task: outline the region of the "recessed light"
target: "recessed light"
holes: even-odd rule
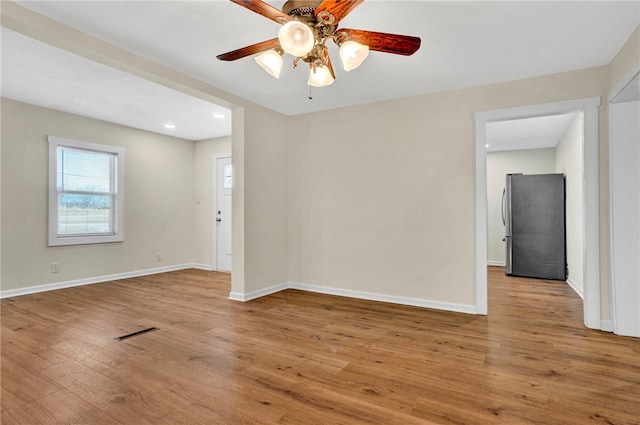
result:
[[[164,124],[164,126],[166,129],[174,129],[176,128],[175,124],[168,123]]]
[[[218,113],[212,113],[213,117],[217,119],[221,119],[225,118],[225,115]]]

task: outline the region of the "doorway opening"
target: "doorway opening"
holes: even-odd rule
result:
[[[476,313],[481,314],[488,314],[487,295],[488,233],[487,131],[488,124],[541,117],[583,113],[583,128],[582,165],[583,174],[582,201],[582,218],[579,223],[584,235],[582,254],[583,296],[584,322],[587,327],[600,329],[599,245],[598,198],[598,107],[601,100],[597,97],[585,99],[482,112],[475,113],[476,125]]]
[[[506,281],[518,281],[515,276],[558,280],[566,283],[582,298],[583,294],[582,257],[584,238],[582,224],[584,214],[582,201],[583,185],[582,149],[584,142],[583,127],[583,111],[486,123],[487,174],[487,204],[488,266],[503,267]]]

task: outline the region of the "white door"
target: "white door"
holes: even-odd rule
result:
[[[232,257],[231,231],[232,203],[232,170],[231,157],[220,157],[216,159],[216,207],[215,214],[216,236],[217,270],[227,271],[231,271]]]

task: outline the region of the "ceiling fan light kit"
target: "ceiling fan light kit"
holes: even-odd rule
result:
[[[278,38],[280,45],[285,52],[297,57],[304,57],[312,50],[315,44],[315,37],[311,28],[304,23],[296,20],[291,20],[283,25],[279,31]]]
[[[231,61],[260,53],[255,59],[262,68],[275,78],[279,78],[285,52],[294,56],[293,67],[295,68],[300,60],[309,64],[310,69],[308,86],[321,87],[332,84],[335,80],[335,75],[326,44],[328,40],[333,40],[339,47],[339,54],[345,70],[350,71],[359,67],[366,58],[371,50],[408,56],[419,49],[421,41],[418,37],[351,29],[338,29],[338,22],[365,0],[288,0],[281,11],[260,0],[230,0],[235,3],[270,19],[282,25],[277,37],[216,56],[219,60]]]
[[[350,71],[359,67],[369,54],[369,47],[352,40],[346,40],[340,44],[339,54],[345,70]]]
[[[256,57],[255,56],[255,61],[268,73],[274,77],[279,79],[280,72],[282,68],[283,64],[283,59],[282,57],[283,53],[282,49],[270,49]]]
[[[307,85],[315,87],[323,87],[332,84],[335,80],[330,70],[325,64],[321,66],[315,66],[311,69]]]

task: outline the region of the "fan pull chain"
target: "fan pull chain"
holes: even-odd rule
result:
[[[313,99],[311,89],[312,91],[312,88],[310,84],[309,87],[309,92],[308,99],[311,100]]]

